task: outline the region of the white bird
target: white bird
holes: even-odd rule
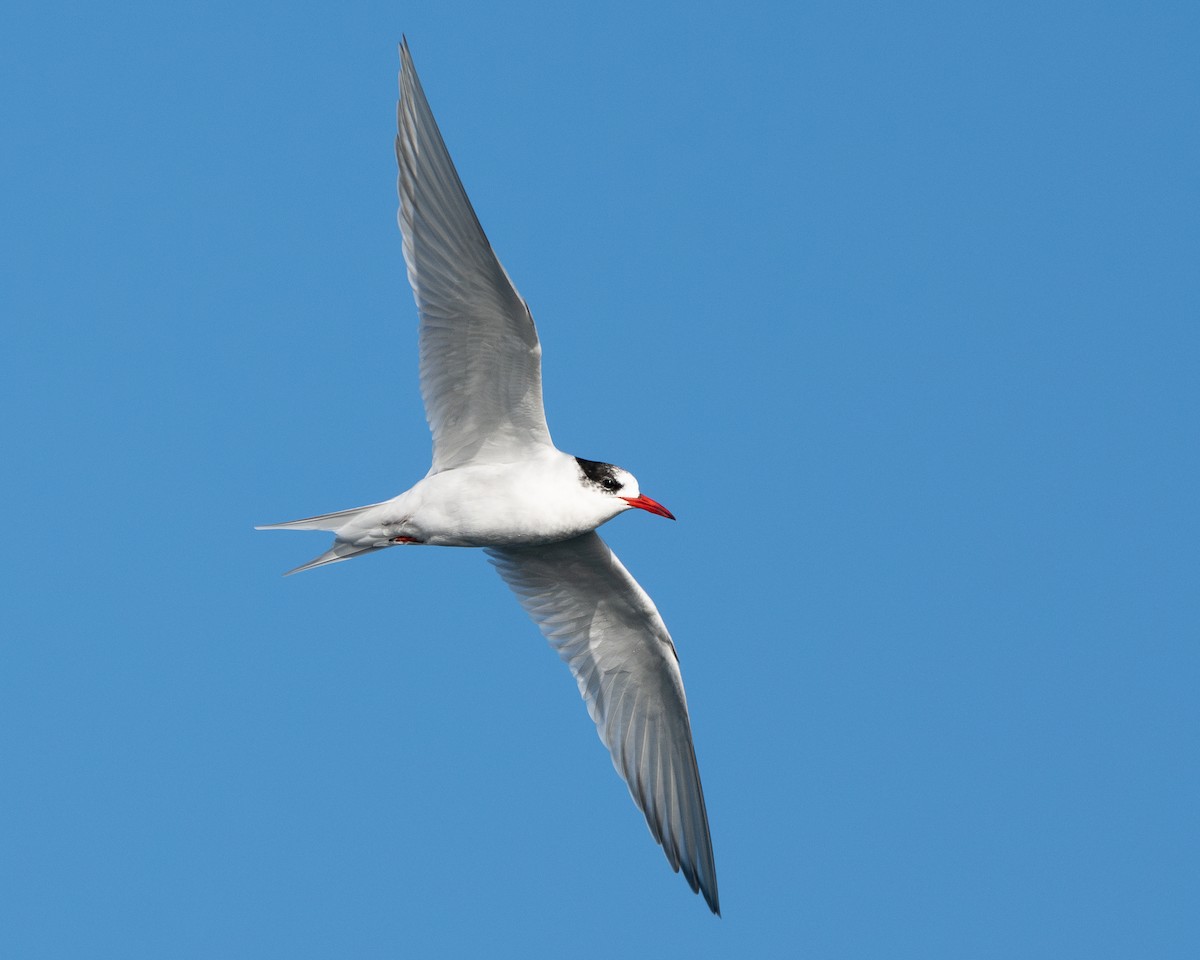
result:
[[[389,501],[257,529],[330,530],[336,535],[331,549],[291,573],[404,544],[482,547],[532,619],[571,670],[602,740],[670,864],[720,914],[713,852],[680,671],[673,642],[653,602],[594,530],[632,507],[673,519],[668,509],[641,493],[636,479],[620,466],[568,456],[553,446],[544,414],[541,381],[541,349],[530,311],[491,248],[458,177],[418,79],[406,41],[400,47],[397,159],[400,224],[404,255],[419,314],[420,382],[434,444],[431,470],[417,485]]]

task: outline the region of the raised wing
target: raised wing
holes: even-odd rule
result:
[[[489,244],[463,188],[430,109],[405,42],[400,47],[397,158],[398,162],[399,222],[403,235],[403,250],[420,317],[420,383],[433,439],[433,473],[469,463],[524,460],[552,445],[543,409],[540,365],[541,349],[531,314]]]
[[[673,643],[652,601],[595,532],[569,540],[542,546],[488,549],[493,563],[575,677],[600,736],[673,869],[683,872],[693,891],[700,891],[714,913],[719,913],[716,875],[704,800],[693,746],[682,680]]]

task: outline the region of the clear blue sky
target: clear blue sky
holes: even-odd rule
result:
[[[4,14],[0,399],[7,529],[0,611],[0,956],[16,958],[653,957],[1188,958],[1200,955],[1197,733],[1200,623],[1200,282],[1200,9],[1193,3],[798,4],[248,3],[27,4]],[[626,465],[680,520],[622,516],[604,534],[658,603],[678,643],[710,813],[725,917],[717,921],[669,869],[611,767],[566,671],[478,552],[401,550],[284,580],[279,574],[324,549],[325,535],[253,533],[251,526],[389,498],[425,473],[430,449],[416,382],[416,321],[395,224],[394,103],[402,31],[483,224],[541,327],[549,424],[563,450]]]

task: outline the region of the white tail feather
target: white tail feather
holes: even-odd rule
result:
[[[336,512],[287,522],[255,526],[256,530],[292,529],[305,530],[319,530],[337,532],[356,516],[381,504],[371,504]]]
[[[320,566],[343,561],[366,552],[370,552],[383,548],[370,544],[362,545],[341,541],[335,541],[334,545],[327,551],[310,561],[286,572],[283,576],[288,576]]]

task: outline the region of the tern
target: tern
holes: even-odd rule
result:
[[[403,252],[418,311],[420,386],[433,440],[432,467],[414,487],[388,501],[256,529],[329,530],[336,536],[329,550],[289,574],[401,545],[482,547],[541,632],[569,667],[614,764],[671,865],[720,914],[713,851],[680,670],[672,638],[652,601],[594,529],[635,507],[674,520],[669,510],[641,492],[636,478],[622,467],[565,454],[553,445],[543,409],[540,344],[532,316],[486,238],[449,155],[418,78],[406,41],[401,42],[396,147]]]

